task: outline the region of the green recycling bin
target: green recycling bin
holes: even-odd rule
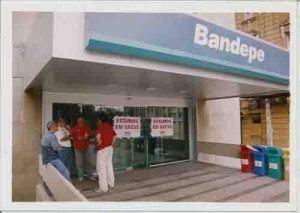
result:
[[[283,150],[277,147],[268,147],[268,155],[267,153],[268,159],[268,176],[269,176],[276,179],[283,179],[284,177],[284,172],[283,155]]]

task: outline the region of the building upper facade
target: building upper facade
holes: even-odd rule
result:
[[[237,82],[248,82],[252,84],[271,83],[276,86],[284,84],[284,90],[289,81],[289,55],[288,51],[233,29],[234,23],[233,14],[222,14],[216,15],[212,14],[198,15],[200,14],[159,13],[81,13],[42,12],[31,14],[25,13],[17,14],[14,18],[13,34],[16,35],[24,29],[24,36],[21,40],[24,44],[24,50],[20,66],[24,70],[25,88],[29,86],[40,72],[47,69],[54,69],[55,66],[47,66],[52,59],[59,59],[115,65],[143,69],[173,72],[177,69],[180,74],[193,73],[197,72],[196,76],[217,79],[225,79]],[[31,21],[22,24],[22,17],[26,18],[28,15]],[[223,20],[216,23],[211,20]]]
[[[290,26],[289,13],[252,13],[246,12],[248,13],[236,13],[235,18],[236,28],[239,30],[259,38],[267,41],[284,48],[289,48],[290,30]]]

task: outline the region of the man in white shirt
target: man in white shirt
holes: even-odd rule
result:
[[[63,118],[60,118],[58,121],[58,130],[55,134],[58,140],[60,145],[61,145],[62,149],[63,150],[59,151],[59,157],[71,174],[72,160],[73,156],[73,152],[71,146],[71,137],[69,133],[69,129],[65,122]]]

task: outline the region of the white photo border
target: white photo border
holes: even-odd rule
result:
[[[1,97],[1,154],[0,152],[1,164],[0,176],[2,182],[0,198],[2,202],[1,210],[45,210],[49,211],[53,210],[68,211],[126,211],[130,212],[139,211],[170,211],[174,212],[187,211],[228,211],[232,212],[237,211],[295,211],[297,208],[297,196],[299,185],[296,180],[296,171],[300,172],[300,169],[297,164],[299,148],[297,144],[299,132],[299,111],[296,106],[300,106],[298,95],[300,87],[296,85],[300,80],[297,71],[297,57],[296,52],[300,45],[297,46],[296,32],[300,32],[298,27],[296,26],[297,2],[293,1],[226,1],[152,1],[115,1],[111,2],[107,1],[67,1],[63,2],[59,1],[3,1],[1,7]],[[113,202],[56,202],[52,203],[32,202],[12,202],[12,90],[12,13],[13,11],[78,12],[182,12],[186,13],[197,12],[201,13],[252,12],[289,12],[291,25],[290,54],[290,86],[291,102],[290,125],[290,149],[291,153],[290,166],[290,203],[209,203],[205,202],[197,203],[185,203],[181,202],[175,203],[161,202],[118,202],[117,205]],[[298,13],[298,21],[300,17]]]

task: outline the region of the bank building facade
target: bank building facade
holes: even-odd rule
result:
[[[16,12],[13,16],[13,165],[13,201],[31,201],[35,199],[36,186],[39,182],[39,161],[41,136],[47,131],[45,127],[48,121],[64,117],[69,125],[74,126],[78,115],[82,113],[93,131],[97,128],[96,119],[98,111],[106,111],[115,122],[120,133],[116,141],[113,163],[116,172],[123,172],[189,161],[200,161],[233,168],[240,168],[239,148],[242,143],[241,100],[259,96],[268,103],[268,97],[280,94],[289,94],[289,52],[285,49],[236,30],[233,14],[210,14],[204,15],[168,13],[145,14],[141,13],[82,13],[40,12],[36,13]],[[93,148],[91,142],[91,158],[93,158]]]

